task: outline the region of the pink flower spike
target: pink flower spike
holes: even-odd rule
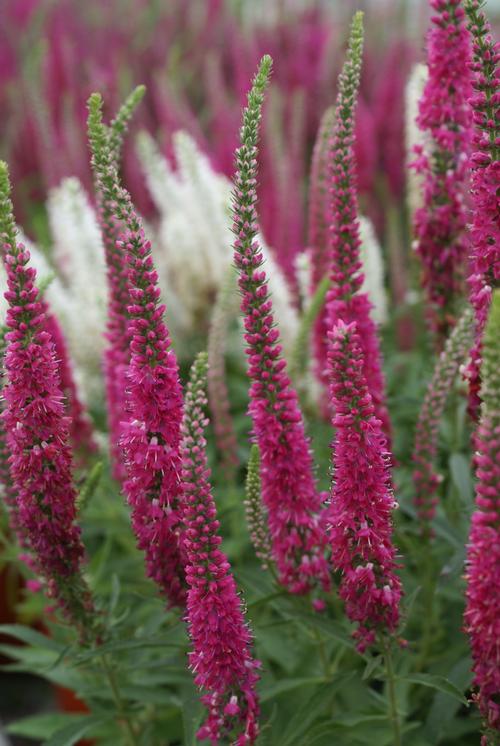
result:
[[[186,393],[181,445],[183,490],[181,509],[184,526],[184,546],[187,558],[186,575],[189,586],[187,605],[187,622],[193,649],[189,656],[191,668],[195,676],[195,682],[205,693],[201,699],[209,711],[208,718],[198,732],[198,738],[210,740],[210,744],[218,744],[221,738],[230,736],[233,744],[254,744],[258,734],[259,707],[255,689],[260,665],[251,655],[252,635],[244,619],[242,606],[228,560],[220,548],[219,524],[210,484],[210,471],[207,465],[205,431],[208,421],[205,416],[207,401],[205,390],[207,371],[207,354],[200,353],[193,364]]]
[[[381,365],[381,357],[376,327],[370,315],[372,307],[367,294],[360,291],[364,278],[361,270],[359,225],[355,176],[354,145],[354,110],[360,77],[363,41],[362,13],[356,13],[353,20],[347,57],[339,81],[334,131],[330,141],[328,157],[330,177],[330,288],[327,294],[326,308],[323,324],[324,339],[338,321],[355,322],[363,351],[364,376],[377,414],[388,438],[391,430],[389,416],[385,402],[384,383]],[[327,345],[323,345],[322,358],[316,362],[323,373],[323,383],[328,384]]]
[[[108,289],[108,316],[105,336],[107,343],[103,358],[111,460],[113,477],[122,484],[126,474],[123,453],[120,442],[125,404],[126,378],[127,367],[130,361],[130,340],[128,332],[128,307],[129,301],[128,266],[125,254],[117,244],[120,232],[124,227],[120,218],[116,216],[114,195],[99,186],[99,176],[95,174],[97,198],[97,214],[103,241]],[[135,108],[146,91],[143,86],[138,86],[132,92],[120,108],[108,131],[109,157],[114,168],[118,172],[123,137]],[[89,135],[94,151],[96,146],[96,139],[89,130]]]
[[[327,541],[321,521],[323,496],[316,489],[312,456],[297,398],[286,371],[287,365],[281,354],[278,330],[274,322],[272,301],[268,293],[266,274],[262,268],[263,258],[257,240],[256,186],[258,129],[264,92],[272,63],[270,57],[264,56],[248,96],[248,107],[244,110],[240,149],[236,153],[237,169],[234,181],[233,207],[234,217],[234,260],[239,273],[239,285],[242,295],[241,309],[244,315],[246,350],[248,358],[248,374],[251,380],[249,412],[252,418],[254,438],[260,449],[262,496],[267,511],[273,558],[277,567],[280,582],[292,593],[303,594],[318,586],[328,590],[330,583],[329,567],[325,557]]]
[[[8,383],[4,389],[5,410],[2,416],[6,432],[11,478],[18,505],[17,518],[21,527],[23,546],[27,543],[34,556],[36,567],[45,577],[49,596],[53,597],[71,624],[77,628],[83,640],[91,640],[95,631],[95,614],[90,593],[82,575],[84,549],[76,519],[76,495],[72,475],[72,455],[68,444],[69,434],[53,341],[46,329],[44,306],[35,284],[36,271],[29,266],[30,255],[23,245],[16,243],[7,165],[0,161],[0,219],[8,288],[5,297],[8,302],[5,365]]]
[[[120,425],[120,440],[126,472],[124,488],[132,509],[132,523],[139,548],[145,552],[147,573],[159,586],[171,605],[183,606],[185,602],[184,560],[182,555],[178,507],[180,491],[180,430],[183,406],[177,361],[163,316],[165,308],[161,303],[157,276],[151,253],[151,244],[145,237],[142,223],[133,206],[128,192],[121,187],[115,159],[115,143],[102,123],[102,98],[93,93],[89,100],[88,130],[93,153],[92,161],[98,186],[104,200],[113,210],[113,217],[121,226],[115,247],[127,261],[128,313],[127,337],[130,348],[130,360],[122,382],[126,389],[124,419]]]
[[[151,246],[133,215],[129,220],[130,231],[120,234],[122,247],[127,253],[129,266],[130,304],[128,308],[131,357],[126,376],[127,386],[126,407],[131,419],[122,423],[121,441],[127,473],[124,488],[132,509],[132,522],[139,548],[145,552],[148,575],[160,586],[172,605],[183,606],[185,602],[184,563],[180,546],[178,503],[180,491],[180,428],[183,406],[177,362],[163,317],[164,308],[159,301],[160,292],[151,254]]]
[[[471,54],[470,36],[465,23],[465,16],[461,1],[451,0],[431,0],[430,4],[434,11],[427,41],[428,78],[419,105],[419,112],[416,122],[429,144],[423,150],[420,145],[415,151],[416,159],[411,166],[423,176],[423,205],[416,210],[414,218],[415,247],[422,265],[422,283],[427,295],[430,324],[436,338],[436,346],[440,349],[456,321],[458,304],[464,294],[464,266],[467,250],[465,231],[467,220],[465,200],[468,183],[469,159],[472,134],[472,118],[468,100],[471,94],[471,78],[469,69]]]
[[[500,351],[498,343],[500,336],[500,288],[494,292],[489,316],[484,331],[481,373],[481,418],[476,437],[477,452],[475,456],[476,484],[475,510],[472,516],[466,560],[467,603],[464,617],[466,630],[469,636],[473,660],[474,684],[477,690],[474,696],[483,717],[485,732],[482,744],[498,744],[500,737],[500,491]]]
[[[80,398],[75,380],[70,357],[63,331],[56,317],[51,313],[45,300],[41,298],[41,302],[45,316],[45,329],[51,336],[54,345],[62,391],[66,400],[66,409],[69,418],[70,438],[73,447],[79,456],[84,458],[86,454],[97,452],[97,446],[94,436],[92,424],[88,414]]]
[[[354,323],[346,324],[340,319],[330,334],[329,362],[331,379],[330,391],[334,416],[332,421],[336,431],[333,454],[333,477],[331,499],[326,518],[332,550],[332,564],[342,575],[339,594],[345,602],[348,617],[358,625],[354,634],[360,653],[375,642],[377,634],[394,634],[399,621],[399,603],[402,592],[400,579],[396,574],[396,551],[392,542],[392,510],[398,506],[391,491],[389,471],[390,455],[365,379],[361,340]]]
[[[469,409],[474,418],[478,416],[480,401],[481,340],[488,314],[493,289],[500,286],[500,90],[500,72],[498,64],[500,59],[500,43],[493,40],[489,24],[484,14],[480,10],[482,4],[474,0],[467,0],[465,7],[473,40],[472,84],[474,91],[469,103],[472,107],[475,127],[471,160],[471,188],[473,207],[471,234],[471,272],[469,278],[470,300],[476,314],[476,337],[466,375],[469,381]]]

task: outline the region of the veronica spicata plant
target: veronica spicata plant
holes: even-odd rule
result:
[[[91,738],[97,744],[125,743],[127,746],[469,746],[482,727],[484,744],[498,741],[498,561],[497,300],[492,288],[494,173],[489,117],[497,102],[490,42],[484,24],[470,30],[485,53],[475,70],[478,97],[472,104],[477,124],[489,132],[475,154],[481,189],[472,202],[478,252],[472,259],[487,305],[493,297],[484,336],[481,424],[475,435],[476,482],[472,481],[470,423],[464,397],[446,395],[472,336],[466,315],[446,341],[429,389],[434,353],[424,344],[424,309],[412,304],[412,322],[422,332],[414,349],[400,349],[395,341],[400,306],[392,307],[382,331],[393,439],[389,449],[382,371],[371,300],[385,274],[376,246],[387,252],[383,221],[367,200],[362,209],[375,217],[372,228],[365,231],[371,259],[364,262],[354,177],[354,106],[358,88],[363,28],[356,14],[333,122],[328,118],[318,138],[309,203],[327,274],[316,284],[311,279],[314,252],[302,251],[302,303],[294,309],[290,368],[283,348],[274,265],[263,252],[259,219],[274,235],[299,235],[278,222],[287,198],[303,191],[303,183],[284,184],[303,164],[268,158],[277,107],[296,117],[293,131],[310,113],[301,106],[301,94],[280,98],[280,86],[269,84],[270,118],[259,143],[262,106],[272,64],[264,55],[246,102],[237,154],[233,193],[233,233],[230,231],[229,182],[208,161],[213,154],[184,134],[175,134],[175,167],[169,163],[171,119],[165,114],[162,156],[149,136],[147,158],[142,150],[146,176],[158,208],[145,225],[123,184],[130,186],[130,163],[119,152],[132,107],[141,90],[132,96],[109,125],[103,124],[101,96],[90,96],[89,133],[106,263],[95,261],[96,286],[107,281],[110,309],[108,311],[105,372],[109,411],[110,459],[102,437],[98,463],[80,464],[73,482],[71,449],[67,446],[77,419],[60,384],[59,356],[47,326],[45,301],[68,280],[62,271],[47,288],[45,267],[37,278],[12,222],[7,181],[0,202],[9,286],[2,311],[7,312],[8,336],[0,430],[0,493],[13,530],[10,533],[0,513],[0,558],[19,570],[28,585],[16,610],[24,619],[37,608],[37,628],[16,624],[0,625],[0,654],[10,656],[3,674],[30,672],[78,695],[79,713],[45,712],[8,726],[12,733],[38,738],[50,746]],[[314,395],[305,376],[314,322],[329,291],[325,338],[330,421],[309,406],[305,418],[289,376],[291,369],[309,405]],[[402,71],[387,69],[383,86],[370,89],[371,74],[361,83],[358,133],[393,134],[394,81]],[[168,333],[175,314],[191,306],[206,329],[215,304],[208,362],[206,353],[197,356],[190,373],[182,335],[183,355]],[[68,240],[91,239],[93,253],[101,242],[89,204],[78,190],[78,219],[66,223]],[[246,361],[225,331],[237,316],[230,298],[231,242],[240,292]],[[301,73],[302,61],[315,49],[314,8],[297,37],[288,35],[287,23],[279,33],[306,42],[294,72]],[[218,79],[206,54],[213,106],[225,85],[220,67]],[[186,267],[178,309],[165,282]],[[436,474],[441,474],[440,507],[432,519],[433,542],[422,541],[429,531]],[[39,577],[54,595],[64,617],[35,593]],[[257,176],[283,185],[276,203],[265,182],[257,205]],[[63,220],[49,267],[64,259]],[[249,81],[240,42],[234,76]],[[398,179],[404,163],[386,161],[388,179]],[[201,79],[182,65],[183,78],[197,92]],[[206,416],[207,397],[222,420],[213,427]],[[148,112],[157,107],[162,84],[148,98]],[[275,76],[292,74],[279,55]],[[220,3],[206,5],[208,18],[216,20]],[[162,252],[162,230],[168,233],[171,253]],[[196,288],[211,288],[199,307]],[[29,679],[22,679],[27,705],[31,699]],[[448,123],[446,100],[435,103]],[[265,37],[271,51],[276,48],[273,32]],[[237,125],[223,118],[226,133]],[[360,169],[363,182],[371,183],[366,169]],[[30,554],[30,568],[17,560]],[[415,507],[415,471],[420,503]]]

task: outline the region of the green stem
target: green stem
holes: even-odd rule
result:
[[[436,587],[436,578],[434,569],[434,565],[430,542],[428,542],[423,554],[424,559],[423,598],[424,614],[422,636],[422,644],[420,654],[416,663],[416,671],[422,671],[428,659],[432,646],[432,641],[434,629],[435,615],[435,606],[434,602]]]
[[[402,746],[401,732],[401,728],[396,698],[395,687],[395,677],[390,642],[384,640],[383,645],[387,682],[388,715],[393,731],[393,746]]]
[[[139,746],[133,726],[125,711],[125,708],[119,690],[118,684],[116,680],[115,674],[105,655],[102,655],[101,660],[102,667],[107,678],[111,691],[115,705],[118,717],[118,721],[124,733],[125,743],[129,746]]]

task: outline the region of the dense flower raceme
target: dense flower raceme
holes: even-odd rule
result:
[[[93,608],[90,595],[82,576],[84,550],[76,520],[76,492],[73,484],[71,451],[68,445],[68,422],[65,413],[54,344],[46,328],[44,308],[35,284],[36,271],[29,266],[29,253],[21,244],[17,245],[10,201],[7,167],[2,162],[0,173],[1,202],[0,216],[8,281],[7,344],[5,363],[8,383],[4,390],[5,403],[4,422],[10,454],[10,472],[18,500],[19,520],[26,534],[38,568],[46,578],[48,594],[53,597],[83,638],[91,636],[93,627]]]
[[[304,593],[318,584],[328,589],[330,583],[328,566],[325,558],[326,538],[321,523],[322,497],[317,490],[314,477],[312,456],[296,394],[286,373],[287,364],[281,355],[279,332],[274,323],[272,301],[268,292],[266,273],[262,268],[263,258],[257,239],[256,191],[258,127],[264,92],[271,67],[271,59],[266,55],[262,60],[249,95],[241,132],[241,145],[236,154],[237,171],[235,176],[233,202],[234,218],[234,258],[239,274],[239,285],[242,295],[241,308],[245,318],[245,340],[247,344],[248,374],[251,380],[249,412],[252,418],[254,436],[261,454],[262,495],[268,514],[273,554],[281,581],[292,593]]]
[[[467,600],[465,615],[465,626],[470,638],[473,659],[474,683],[478,689],[476,698],[484,719],[485,733],[482,746],[500,744],[500,496],[499,492],[500,478],[500,353],[499,349],[500,329],[500,289],[494,293],[490,314],[484,334],[481,394],[482,401],[480,422],[476,436],[477,453],[475,457],[476,477],[476,503],[470,531],[466,562]]]
[[[329,248],[331,285],[327,297],[324,326],[324,336],[340,318],[347,323],[355,320],[363,351],[364,374],[377,415],[382,422],[384,430],[388,436],[390,432],[389,415],[385,404],[384,383],[381,368],[381,359],[376,328],[371,316],[372,307],[368,296],[361,290],[364,280],[360,255],[360,230],[358,217],[353,155],[354,135],[354,111],[360,75],[363,39],[362,13],[354,16],[349,47],[345,64],[339,79],[339,90],[336,106],[335,127],[330,139],[328,156],[330,188],[330,244]],[[318,373],[326,384],[327,372],[326,357],[327,345],[323,344],[323,349],[316,361]]]
[[[5,426],[4,417],[0,415],[0,507],[6,511],[8,518],[8,524],[12,533],[20,546],[24,550],[29,551],[29,541],[27,533],[19,517],[19,507],[16,492],[11,477],[9,465],[9,449],[7,441],[7,432]],[[0,387],[2,399],[0,412],[4,412],[3,390],[5,383],[4,358],[6,346],[5,334],[6,330],[2,328],[0,343]],[[3,265],[0,264],[0,271],[3,275]],[[1,318],[5,318],[4,313]]]
[[[186,555],[186,576],[189,586],[187,602],[187,621],[193,649],[189,656],[196,683],[205,693],[202,698],[209,711],[208,718],[197,733],[198,738],[208,740],[215,746],[224,736],[231,737],[231,743],[241,746],[254,743],[257,736],[259,707],[255,689],[260,663],[252,658],[251,651],[252,635],[245,622],[242,606],[227,557],[220,549],[221,541],[215,503],[212,497],[204,431],[208,421],[205,416],[207,401],[205,391],[207,368],[207,355],[201,352],[194,362],[186,392],[181,445],[182,467],[182,491],[181,510],[184,527],[184,544]]]
[[[500,74],[499,66],[500,43],[493,40],[489,26],[477,0],[467,0],[466,9],[473,38],[473,62],[472,66],[474,94],[471,98],[475,128],[471,161],[472,167],[472,190],[473,212],[471,231],[471,246],[470,300],[476,312],[476,338],[467,372],[470,388],[470,412],[477,415],[480,401],[479,395],[481,355],[481,339],[486,321],[492,290],[500,285],[500,192],[498,186],[500,182]]]
[[[177,502],[180,492],[180,428],[182,417],[182,394],[176,358],[171,346],[168,330],[163,319],[165,308],[161,303],[157,276],[151,255],[151,244],[145,237],[141,222],[132,205],[128,192],[119,186],[119,178],[110,145],[110,139],[102,121],[102,99],[97,93],[89,98],[89,136],[93,152],[93,165],[98,185],[107,204],[112,205],[115,219],[123,223],[116,243],[127,262],[127,278],[129,297],[127,334],[130,340],[130,362],[127,368],[126,385],[126,412],[121,427],[121,441],[126,469],[124,488],[132,508],[132,520],[139,547],[145,552],[148,575],[156,581],[172,604],[183,605],[185,594],[178,525],[179,519]]]
[[[457,304],[464,292],[464,266],[467,250],[465,231],[467,220],[467,211],[464,198],[467,189],[468,163],[472,132],[472,119],[468,100],[472,91],[469,68],[471,56],[470,36],[465,24],[465,13],[460,0],[431,0],[431,6],[435,13],[432,17],[427,43],[427,57],[428,76],[420,102],[417,123],[426,138],[425,146],[416,146],[415,153],[417,157],[411,166],[423,175],[423,204],[416,210],[414,218],[415,246],[422,264],[422,281],[429,303],[429,317],[438,347],[442,346],[456,320]]]
[[[106,273],[108,289],[108,311],[106,327],[106,346],[103,359],[107,406],[110,448],[113,476],[122,483],[126,476],[126,470],[121,443],[123,413],[126,401],[126,381],[127,367],[130,361],[130,340],[128,324],[128,305],[130,301],[128,278],[128,268],[126,256],[117,244],[118,238],[123,227],[122,221],[115,213],[113,196],[104,191],[96,181],[98,223],[101,230],[106,266]],[[111,125],[109,132],[109,153],[112,164],[118,171],[118,166],[123,134],[135,108],[144,94],[144,86],[135,89],[121,108]]]
[[[76,384],[64,334],[57,318],[51,313],[45,300],[41,299],[40,303],[43,310],[45,321],[45,329],[51,337],[54,347],[61,389],[65,399],[68,417],[68,423],[71,442],[75,449],[90,452],[96,452],[97,446],[94,438],[92,424],[84,406],[80,399]]]
[[[335,117],[335,107],[330,107],[323,115],[312,154],[309,194],[308,235],[308,247],[311,259],[311,293],[315,292],[323,277],[329,273],[328,244],[328,196],[329,192],[327,160],[328,144]]]
[[[68,416],[68,424],[72,446],[83,456],[96,450],[96,445],[91,421],[81,398],[70,354],[64,333],[54,311],[65,313],[69,310],[73,311],[74,307],[71,294],[63,289],[61,282],[54,275],[40,250],[25,238],[18,228],[18,242],[23,244],[30,254],[30,262],[36,271],[39,285],[43,287],[48,283],[40,300],[44,316],[45,329],[50,335],[54,344],[61,388],[64,396],[65,409]],[[6,279],[2,273],[0,277],[0,292],[7,290]]]
[[[397,505],[390,489],[389,464],[390,458],[385,437],[366,383],[361,342],[355,323],[346,324],[340,319],[329,336],[329,368],[331,379],[330,390],[334,415],[332,422],[336,432],[333,448],[333,477],[331,499],[326,518],[332,550],[332,563],[342,574],[339,595],[345,601],[347,616],[359,625],[354,634],[361,652],[374,642],[378,633],[393,633],[399,622],[399,603],[402,591],[400,579],[395,573],[395,549],[392,542],[392,527],[391,512]]]
[[[436,471],[435,462],[437,454],[437,443],[440,423],[449,393],[461,365],[465,364],[474,336],[474,321],[471,309],[467,309],[462,315],[451,333],[439,358],[431,381],[427,390],[417,423],[413,459],[415,466],[413,477],[415,488],[415,502],[424,535],[429,535],[431,522],[438,502],[437,490],[442,478]]]

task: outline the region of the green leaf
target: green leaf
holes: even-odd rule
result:
[[[448,730],[450,725],[454,719],[461,703],[454,698],[452,699],[448,693],[438,691],[435,696],[426,721],[425,730],[432,744],[439,744],[443,738],[448,735]],[[452,669],[450,673],[450,678],[452,682],[463,690],[467,688],[470,684],[471,678],[471,662],[470,657],[466,657],[458,662]]]
[[[7,732],[13,735],[40,740],[44,741],[49,738],[56,732],[61,729],[75,724],[75,720],[81,720],[81,715],[77,715],[66,713],[46,713],[39,715],[33,715],[11,723],[6,728]]]
[[[352,728],[363,724],[384,723],[387,721],[387,715],[368,714],[363,714],[355,715],[345,714],[341,715],[335,718],[331,721],[332,724],[339,725],[343,727]]]
[[[300,678],[286,679],[262,688],[260,695],[260,701],[265,702],[274,698],[286,692],[288,692],[300,687],[304,687],[321,684],[327,682],[324,677],[314,677],[312,678]]]
[[[110,716],[105,717],[94,715],[81,716],[74,722],[58,730],[46,741],[45,746],[72,746],[84,736],[96,727],[110,720]]]
[[[439,691],[448,694],[466,706],[470,706],[462,691],[450,681],[444,677],[439,675],[423,673],[420,674],[416,673],[403,676],[399,676],[397,680],[402,680],[411,683],[416,683]]]
[[[337,690],[343,686],[347,680],[351,678],[353,674],[351,671],[346,674],[336,676],[335,681],[329,684],[323,684],[310,696],[291,718],[281,740],[275,746],[291,746],[294,744],[303,744],[302,736],[307,733],[310,727],[332,701],[333,696]]]
[[[10,636],[35,647],[59,652],[63,650],[65,646],[46,635],[42,634],[30,627],[17,624],[4,624],[0,626],[0,634]]]
[[[182,714],[184,734],[184,746],[196,746],[200,743],[196,737],[196,733],[201,725],[205,712],[200,702],[193,684],[191,683],[181,688],[181,697],[183,704]]]
[[[311,627],[333,639],[345,646],[350,648],[354,648],[354,643],[351,637],[346,631],[345,627],[340,623],[330,619],[326,619],[319,614],[315,614],[297,610],[294,613],[294,617],[304,621]]]
[[[152,648],[172,647],[178,649],[185,649],[185,644],[170,641],[172,640],[167,635],[155,638],[148,638],[128,640],[119,640],[104,644],[92,650],[85,652],[78,656],[78,662],[83,663],[108,653],[113,653]]]
[[[460,496],[466,504],[471,504],[473,499],[473,486],[471,474],[471,469],[469,459],[462,453],[457,452],[451,454],[449,460],[449,464],[452,481]]]

